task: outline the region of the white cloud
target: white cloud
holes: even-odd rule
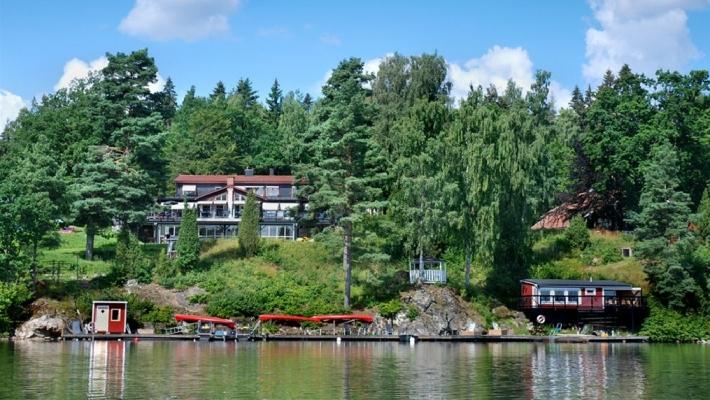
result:
[[[57,90],[70,87],[72,82],[76,79],[82,79],[88,77],[91,72],[100,71],[108,65],[108,60],[104,55],[94,60],[87,62],[77,58],[73,58],[66,63],[64,67],[63,73],[59,80],[54,86],[54,90]],[[152,94],[159,91],[161,91],[166,81],[159,73],[156,76],[156,81],[148,84],[148,88]]]
[[[325,44],[330,45],[338,46],[342,44],[342,41],[340,37],[336,35],[332,34],[326,34],[320,37],[320,41]]]
[[[380,64],[386,59],[395,55],[391,52],[384,55],[386,56],[371,59],[364,62],[363,70],[367,73],[371,73],[376,75],[379,69]]]
[[[107,57],[103,56],[87,63],[77,58],[73,58],[66,63],[64,67],[63,73],[58,82],[54,86],[54,90],[58,90],[64,88],[69,88],[73,80],[87,78],[90,72],[99,71],[108,65]]]
[[[479,58],[474,58],[467,61],[462,65],[455,63],[448,62],[448,79],[452,84],[451,96],[458,100],[464,99],[468,95],[471,85],[475,88],[481,85],[484,89],[493,84],[500,93],[504,90],[511,79],[526,93],[535,79],[535,71],[533,67],[533,63],[526,50],[521,47],[511,48],[496,45]],[[571,91],[553,80],[550,85],[550,95],[554,101],[557,108],[566,107],[571,99]]]
[[[229,17],[238,7],[240,0],[136,0],[135,4],[129,13],[121,22],[119,26],[120,31],[130,35],[144,37],[154,40],[160,40],[181,39],[187,41],[192,41],[201,39],[211,35],[229,32]]]
[[[148,84],[148,88],[151,93],[155,93],[162,90],[166,82],[166,81],[159,73],[157,74],[156,75],[156,81]]]
[[[586,62],[583,66],[583,75],[589,82],[597,83],[607,70],[617,71],[625,62],[635,71],[652,74],[658,69],[680,69],[691,60],[701,56],[691,39],[687,23],[687,10],[705,8],[710,5],[710,0],[649,0],[645,1],[627,0],[589,0],[595,18],[599,24],[599,28],[589,28],[586,33]]]
[[[13,120],[18,116],[19,112],[22,108],[27,107],[27,102],[17,95],[5,90],[0,89],[0,137],[7,123]]]
[[[534,80],[533,64],[528,55],[527,51],[520,47],[515,48],[501,47],[496,45],[479,58],[470,59],[461,66],[455,63],[448,63],[448,78],[452,84],[452,96],[459,99],[467,97],[471,84],[474,88],[480,86],[486,88],[492,84],[500,91],[505,89],[507,82],[511,79],[524,89],[528,89]]]

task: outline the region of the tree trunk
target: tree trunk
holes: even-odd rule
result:
[[[470,289],[471,270],[472,258],[472,249],[470,243],[467,243],[465,247],[465,287],[467,290]]]
[[[86,239],[85,260],[91,261],[93,257],[94,242],[95,230],[96,230],[94,226],[89,223],[86,227]]]
[[[352,243],[352,227],[350,223],[347,223],[343,225],[344,231],[343,266],[345,273],[344,303],[345,310],[350,309],[350,297],[351,281],[352,259],[351,249]]]

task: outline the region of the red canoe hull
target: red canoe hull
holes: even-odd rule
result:
[[[375,320],[372,316],[364,314],[336,315],[318,315],[311,317],[281,314],[263,314],[259,316],[259,320],[264,322],[268,321],[283,322],[314,322],[318,323],[331,322],[336,322],[357,321],[370,324]]]
[[[231,329],[235,329],[236,325],[233,321],[226,319],[214,317],[206,316],[195,315],[183,314],[175,314],[175,321],[194,322],[210,322],[225,325]]]

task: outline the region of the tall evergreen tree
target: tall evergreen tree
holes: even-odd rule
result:
[[[372,102],[368,99],[369,91],[362,86],[371,80],[363,71],[363,64],[357,57],[341,61],[323,88],[324,97],[315,115],[317,125],[313,127],[316,139],[309,151],[313,156],[312,162],[300,168],[300,174],[308,179],[308,185],[303,188],[303,193],[309,195],[312,211],[325,211],[343,231],[343,265],[345,276],[344,306],[349,309],[351,305],[350,291],[352,276],[353,235],[354,229],[366,215],[379,212],[386,204],[382,198],[381,184],[384,175],[378,162],[379,150],[371,132],[374,114]]]
[[[241,252],[247,257],[251,257],[258,253],[260,242],[260,227],[259,223],[260,217],[260,206],[253,192],[249,192],[245,204],[244,209],[239,226],[238,235],[237,239],[239,243]]]
[[[255,90],[253,89],[251,81],[247,78],[248,79],[240,79],[237,84],[236,91],[235,93],[241,103],[246,107],[251,107],[257,104],[258,97]]]
[[[275,79],[268,96],[266,102],[272,121],[277,124],[282,111],[283,95],[279,83],[277,79]]]
[[[710,245],[710,188],[706,188],[703,193],[697,212],[696,220],[695,220],[699,237],[704,241],[706,245]]]
[[[304,109],[308,112],[310,112],[313,105],[313,99],[309,93],[306,93],[301,103]]]
[[[702,295],[699,287],[690,272],[687,257],[693,245],[693,235],[688,228],[690,218],[689,195],[679,190],[679,173],[677,155],[672,146],[667,142],[653,147],[652,156],[645,170],[643,191],[640,198],[640,212],[630,214],[630,221],[635,228],[634,233],[637,241],[636,254],[643,260],[646,273],[655,293],[669,306],[680,309],[698,306]]]
[[[209,98],[213,101],[225,100],[226,98],[226,89],[224,84],[222,81],[218,81]]]
[[[197,213],[196,209],[188,207],[186,203],[183,210],[179,233],[176,247],[177,255],[177,259],[176,263],[179,269],[183,271],[187,271],[193,269],[197,266],[199,261],[200,247],[198,232],[197,217]]]
[[[177,110],[177,95],[174,84],[171,78],[168,77],[162,90],[154,94],[156,105],[156,111],[160,113],[164,121],[169,125],[171,122]]]

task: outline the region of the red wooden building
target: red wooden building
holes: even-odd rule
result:
[[[645,303],[640,289],[627,283],[608,280],[574,280],[552,279],[522,279],[521,284],[521,295],[519,306],[528,318],[539,324],[548,323],[560,323],[577,324],[603,320],[605,324],[632,325],[638,325],[638,319],[644,316]]]
[[[92,304],[92,333],[115,334],[125,333],[127,326],[127,302],[123,301],[94,301]]]

